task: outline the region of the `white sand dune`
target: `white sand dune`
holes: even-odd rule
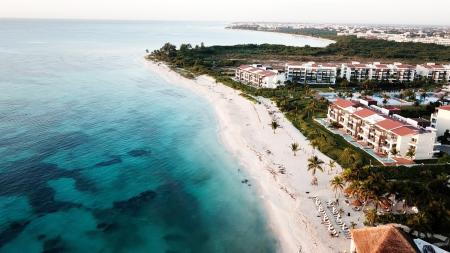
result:
[[[311,186],[312,175],[307,171],[307,159],[314,154],[327,163],[331,159],[318,151],[313,149],[306,138],[292,125],[270,100],[263,99],[261,104],[256,104],[239,95],[241,92],[216,82],[213,78],[206,76],[201,76],[193,80],[184,78],[164,65],[148,62],[147,64],[151,70],[158,73],[169,82],[184,86],[209,100],[216,113],[220,128],[219,134],[222,142],[230,152],[238,158],[246,172],[252,184],[260,195],[261,200],[266,212],[267,222],[270,228],[279,241],[280,252],[309,252],[313,253],[328,252],[349,252],[350,240],[344,238],[342,232],[338,238],[330,236],[325,225],[321,223],[315,204],[310,197],[317,196],[321,198],[323,202],[330,199],[334,199],[335,193],[330,189],[329,182],[334,175],[330,175],[326,172],[317,174],[319,186]],[[339,208],[351,213],[350,217],[344,216],[343,219],[349,226],[351,221],[361,224],[362,218],[360,212],[354,212],[346,204],[341,196]],[[272,117],[276,117],[281,127],[274,133],[270,125]],[[295,157],[289,146],[294,142],[298,142],[301,149]],[[286,170],[285,175],[279,172],[282,167]]]

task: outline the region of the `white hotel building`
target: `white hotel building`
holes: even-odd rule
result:
[[[427,64],[417,65],[417,71],[418,75],[425,78],[433,81],[437,83],[441,82],[445,82],[450,83],[450,65],[441,65],[433,63],[425,63]]]
[[[242,65],[236,69],[235,74],[235,79],[240,82],[256,87],[261,88],[275,88],[281,85],[284,85],[285,79],[285,74],[273,69],[268,66],[264,66],[260,64],[254,64],[252,65]]]
[[[431,127],[435,129],[436,129],[437,134],[438,138],[439,136],[443,136],[446,130],[450,130],[450,105],[445,105],[447,106],[443,106],[436,108],[436,112],[431,115]]]
[[[416,76],[416,67],[411,65],[402,64],[397,62],[392,64],[382,64],[378,62],[361,64],[360,62],[353,62],[350,64],[342,64],[341,68],[340,77],[346,79],[350,82],[362,82],[366,80],[371,80],[373,81],[395,83],[409,82],[414,80]]]
[[[284,85],[284,82],[288,80],[294,83],[301,84],[311,84],[334,85],[338,76],[351,82],[363,83],[367,79],[375,82],[398,83],[411,82],[417,79],[424,78],[436,82],[448,82],[450,85],[450,65],[441,65],[433,63],[428,63],[416,66],[395,62],[391,64],[383,64],[379,62],[366,63],[355,62],[341,64],[331,63],[317,63],[313,62],[299,63],[286,63],[284,72],[275,70],[270,67],[259,64],[247,65],[242,65],[236,69],[235,78],[239,81],[256,87],[275,88],[280,85]]]
[[[392,151],[396,150],[398,153],[397,157],[406,158],[406,154],[411,147],[415,152],[413,159],[429,159],[433,157],[436,140],[436,132],[417,127],[402,121],[397,120],[393,117],[376,111],[372,108],[361,106],[351,101],[338,98],[335,102],[331,103],[328,109],[327,120],[330,122],[337,122],[345,133],[351,136],[362,145],[372,149],[377,153],[392,157]]]
[[[286,64],[285,69],[286,79],[294,83],[305,84],[335,84],[338,73],[339,68],[340,68],[338,64],[324,63],[317,64],[314,62],[309,62],[305,63]]]

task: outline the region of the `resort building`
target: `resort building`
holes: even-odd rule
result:
[[[381,225],[383,226],[371,227],[367,227],[359,229],[352,229],[351,234],[352,240],[351,239],[350,253],[355,253],[415,253],[419,252],[414,242],[402,231],[398,228],[393,225]]]
[[[340,77],[346,79],[350,82],[362,82],[368,80],[380,82],[399,83],[406,82],[410,82],[414,80],[416,76],[416,67],[396,62],[392,64],[382,64],[379,62],[375,62],[371,64],[366,63],[362,64],[359,62],[353,62],[350,64],[342,64]]]
[[[433,63],[425,63],[427,64],[417,65],[417,68],[416,66],[418,76],[419,76],[437,83],[443,82],[447,83],[450,82],[450,65],[441,65]]]
[[[397,63],[394,63],[392,68],[396,71],[395,72],[396,81],[401,83],[404,82],[410,82],[415,80],[416,76],[416,67],[412,65],[404,64],[396,62]]]
[[[336,78],[338,75],[339,65],[335,64],[327,63],[317,64],[314,62],[307,62],[309,63],[290,64],[286,64],[285,69],[286,79],[294,83],[305,84],[335,84]]]
[[[374,70],[374,66],[370,64],[362,64],[359,62],[353,62],[350,64],[342,64],[341,69],[340,77],[344,79],[346,79],[350,82],[362,82],[366,80],[372,80],[372,73]]]
[[[374,106],[366,107],[359,103],[354,102],[338,98],[337,100],[331,103],[328,109],[327,120],[330,124],[334,124],[338,128],[357,142],[366,149],[371,149],[376,153],[383,156],[393,157],[408,158],[408,151],[411,159],[429,159],[433,157],[436,140],[436,132],[421,128],[415,121],[404,118],[396,114],[389,115],[389,110],[380,110],[381,108]]]
[[[436,129],[437,136],[443,136],[445,132],[445,131],[450,130],[450,105],[446,105],[444,106],[438,107],[435,112],[431,116],[431,127],[435,129]]]
[[[269,66],[264,66],[260,64],[254,64],[252,65],[242,65],[236,69],[235,74],[235,79],[240,82],[260,88],[275,88],[281,85],[284,85],[285,79],[285,74],[279,71],[273,69]]]

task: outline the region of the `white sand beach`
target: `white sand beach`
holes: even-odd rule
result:
[[[307,161],[312,155],[316,155],[326,163],[331,159],[311,147],[308,140],[291,124],[270,100],[262,99],[262,104],[256,104],[241,96],[239,91],[216,82],[212,77],[202,76],[194,80],[184,78],[164,65],[148,62],[148,67],[172,83],[185,86],[195,92],[209,100],[215,111],[220,125],[219,135],[226,148],[239,159],[252,185],[257,191],[265,208],[268,225],[280,242],[280,252],[310,252],[314,253],[327,252],[349,252],[350,240],[345,239],[341,229],[335,224],[336,230],[340,232],[339,237],[331,237],[326,226],[322,223],[314,201],[310,198],[317,195],[325,205],[326,200],[335,199],[335,194],[329,186],[329,181],[336,173],[317,172],[318,186],[311,185],[312,176],[307,170]],[[358,223],[359,228],[363,222],[362,212],[356,212],[344,203],[344,199],[341,193],[340,203],[338,207],[344,210],[343,220],[349,227],[351,221]],[[270,125],[272,117],[276,117],[281,127],[274,133]],[[295,157],[289,145],[294,142],[298,142],[301,149]],[[284,174],[279,172],[282,168],[286,170]],[[340,171],[339,165],[335,170]],[[324,165],[324,170],[329,169]],[[351,216],[346,216],[349,211]]]

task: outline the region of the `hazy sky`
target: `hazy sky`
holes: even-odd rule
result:
[[[450,0],[337,0],[198,0],[0,0],[0,17],[54,18],[114,19],[184,20],[210,20],[233,21],[277,21],[310,22],[371,23],[432,24],[450,25]]]

